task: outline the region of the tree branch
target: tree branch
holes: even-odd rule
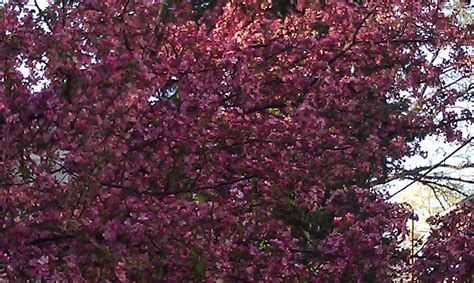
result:
[[[47,18],[44,13],[39,6],[38,2],[36,1],[38,0],[34,0],[34,4],[36,8],[38,11],[38,12],[43,20],[43,22],[47,25],[51,32],[53,32],[53,31],[52,27],[47,19]]]
[[[61,241],[63,240],[75,238],[75,235],[71,234],[60,234],[56,235],[53,235],[48,237],[38,238],[29,242],[28,241],[28,245],[38,245],[53,242]]]
[[[140,195],[159,196],[167,196],[180,194],[185,193],[193,193],[206,190],[216,189],[220,187],[237,183],[243,181],[249,180],[255,177],[255,175],[250,175],[252,176],[248,176],[229,181],[213,185],[204,186],[195,188],[183,189],[172,189],[164,191],[155,191],[149,188],[141,192],[140,189],[134,186],[128,186],[124,185],[105,182],[99,183],[103,186],[121,189],[132,192],[132,193]]]
[[[422,175],[417,178],[390,196],[389,199],[392,198],[409,187],[415,183],[419,181],[424,177],[425,177],[431,172],[435,169],[442,165],[444,162],[467,145],[472,141],[474,140],[474,137],[471,137],[471,138],[461,145],[455,150],[444,158],[439,162],[433,166],[426,172]]]

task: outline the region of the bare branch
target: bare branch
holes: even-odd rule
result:
[[[35,6],[38,11],[38,12],[43,20],[43,22],[47,25],[51,32],[53,32],[53,28],[52,27],[47,19],[46,15],[44,13],[39,6],[38,2],[36,1],[38,0],[34,0],[34,2]]]
[[[390,198],[392,198],[396,195],[403,191],[415,183],[419,181],[424,177],[425,177],[431,172],[435,169],[439,167],[441,165],[448,159],[454,155],[456,153],[467,145],[471,143],[470,142],[474,140],[474,138],[472,137],[469,139],[458,147],[458,148],[448,155],[439,162],[433,166],[426,172],[422,175],[417,178],[390,196]]]

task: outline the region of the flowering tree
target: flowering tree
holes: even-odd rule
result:
[[[456,20],[456,13],[445,14],[443,1],[424,3],[417,1],[206,1],[98,0],[53,1],[45,8],[17,0],[0,7],[0,51],[2,87],[0,91],[1,166],[0,171],[0,275],[9,279],[43,278],[56,280],[183,281],[366,281],[389,281],[407,270],[408,253],[399,246],[407,231],[405,222],[412,215],[403,205],[387,202],[387,195],[372,189],[399,168],[399,158],[418,153],[417,141],[429,134],[444,136],[448,141],[465,141],[455,125],[462,121],[472,122],[469,111],[455,112],[449,107],[472,96],[472,86],[458,87],[472,73],[468,54],[470,31]],[[448,49],[449,58],[435,59]],[[445,74],[456,76],[456,80],[445,81]]]
[[[446,279],[454,279],[459,282],[467,282],[472,281],[474,272],[474,266],[473,262],[474,256],[474,213],[474,203],[470,200],[461,204],[444,216],[433,217],[428,220],[433,227],[432,233],[423,248],[423,252],[420,257],[416,259],[414,267],[417,272],[417,276],[421,279],[437,282]]]

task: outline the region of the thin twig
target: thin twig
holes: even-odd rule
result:
[[[47,18],[44,13],[39,6],[38,2],[36,1],[38,0],[34,0],[34,2],[35,6],[43,20],[43,22],[47,25],[51,32],[53,32],[53,30],[48,20],[47,19]]]
[[[471,138],[461,145],[455,150],[444,158],[439,162],[433,166],[426,172],[422,175],[417,178],[390,196],[389,199],[392,198],[412,185],[417,182],[421,180],[425,177],[431,172],[435,169],[442,165],[444,162],[467,145],[472,141],[474,140],[474,137],[471,137]]]

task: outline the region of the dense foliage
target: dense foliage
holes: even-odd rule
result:
[[[468,282],[472,281],[474,274],[474,213],[474,203],[470,201],[461,204],[451,211],[446,215],[429,218],[429,222],[434,226],[429,238],[422,249],[423,253],[415,261],[414,268],[419,279],[434,282],[439,282],[446,278],[460,282]]]
[[[400,277],[408,268],[409,253],[400,246],[407,232],[406,222],[412,215],[405,206],[388,202],[386,194],[376,191],[372,185],[383,182],[388,173],[398,168],[400,157],[417,153],[416,142],[429,134],[439,134],[451,141],[462,140],[455,123],[470,119],[470,112],[455,113],[449,108],[468,94],[442,78],[448,72],[464,79],[473,69],[468,57],[469,33],[452,14],[445,13],[443,1],[245,1],[57,0],[45,8],[29,6],[17,0],[0,7],[0,228],[0,276],[10,279],[38,278],[59,280],[180,281],[245,281],[386,282]],[[438,269],[436,278],[455,277],[458,270],[467,278],[464,269]],[[448,57],[435,60],[441,50],[448,50]],[[419,260],[420,272],[430,270]],[[427,248],[436,248],[437,235]],[[455,252],[449,258],[462,260]]]

